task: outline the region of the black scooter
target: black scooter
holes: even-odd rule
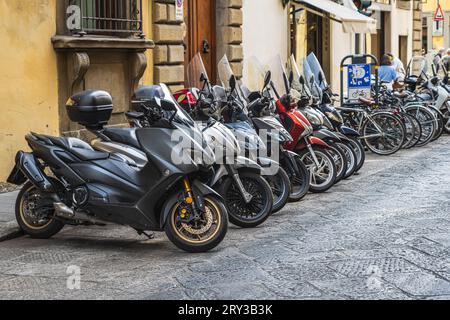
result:
[[[31,153],[19,151],[16,157],[16,165],[7,181],[17,185],[25,184],[16,201],[16,218],[22,230],[33,238],[47,239],[59,232],[66,225],[104,225],[109,222],[130,226],[140,234],[148,235],[146,231],[165,231],[169,239],[178,247],[189,252],[203,252],[214,248],[225,238],[228,226],[227,212],[220,195],[197,179],[199,175],[210,174],[210,164],[214,163],[214,155],[205,143],[199,148],[186,150],[184,145],[170,138],[175,134],[189,140],[202,135],[197,126],[181,115],[175,103],[167,100],[161,100],[162,113],[170,116],[149,128],[135,130],[136,140],[148,158],[147,164],[141,168],[132,165],[119,155],[96,151],[88,144],[78,139],[55,137],[33,133],[27,135],[26,139],[31,149]],[[99,130],[107,123],[111,116],[113,108],[111,95],[103,91],[87,91],[73,96],[68,102],[66,107],[70,119],[92,130]]]

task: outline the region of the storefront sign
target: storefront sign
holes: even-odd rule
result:
[[[361,98],[365,98],[367,99],[371,97],[371,64],[353,64],[348,66],[348,98],[350,102],[357,102]]]
[[[180,21],[184,19],[184,0],[176,0],[176,10],[175,14],[176,20],[178,20]]]

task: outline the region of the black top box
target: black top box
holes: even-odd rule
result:
[[[89,129],[97,130],[103,128],[103,126],[107,124],[112,115],[113,109],[112,97],[107,91],[94,90],[96,91],[84,91],[74,95],[66,102],[66,109],[70,120],[84,126]]]

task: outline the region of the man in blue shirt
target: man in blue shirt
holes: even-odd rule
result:
[[[381,64],[378,70],[378,73],[379,81],[385,82],[389,82],[390,83],[397,80],[398,76],[397,72],[393,66],[392,65],[392,61],[389,55],[384,55],[381,60]]]

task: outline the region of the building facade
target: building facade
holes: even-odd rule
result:
[[[138,85],[164,82],[174,91],[186,86],[187,65],[197,53],[201,54],[211,80],[217,80],[217,64],[224,54],[228,56],[235,74],[249,82],[248,61],[254,55],[264,63],[277,55],[286,60],[294,53],[299,61],[311,52],[316,52],[334,89],[339,87],[339,63],[345,55],[364,52],[373,53],[378,56],[385,52],[392,52],[406,61],[413,53],[421,49],[421,33],[420,0],[378,0],[370,11],[374,20],[358,12],[352,0],[110,0],[26,0],[20,1],[0,0],[0,41],[3,45],[0,51],[0,102],[3,107],[3,115],[0,120],[0,181],[4,181],[11,169],[16,151],[27,148],[24,137],[30,130],[53,135],[62,135],[89,138],[88,133],[67,118],[65,106],[68,97],[81,90],[102,89],[110,92],[114,100],[114,113],[110,124],[120,126],[127,123],[124,113],[129,110],[131,96]]]
[[[443,48],[450,48],[450,1],[424,0],[422,2],[423,7],[422,28],[422,44],[423,48],[426,52]],[[434,18],[435,13],[438,7],[438,2],[442,9],[444,17],[444,21],[435,21]]]

